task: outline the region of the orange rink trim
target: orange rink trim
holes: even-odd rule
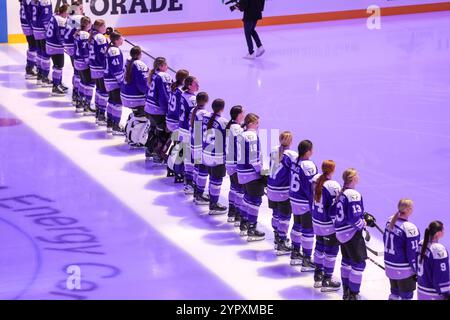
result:
[[[239,28],[242,27],[242,20],[222,20],[220,21],[194,22],[188,23],[156,25],[129,27],[122,27],[117,29],[124,35],[134,35],[157,34],[186,32],[223,29]],[[367,18],[368,16],[366,9],[352,10],[291,15],[270,17],[266,17],[258,24],[262,26],[292,24],[338,20]],[[416,5],[381,8],[381,16],[387,16],[430,12],[445,11],[450,10],[450,2],[445,2],[441,3],[436,3]],[[21,43],[26,42],[25,36],[21,34],[10,34],[8,37],[8,43]]]

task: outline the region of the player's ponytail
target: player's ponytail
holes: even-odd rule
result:
[[[292,142],[292,137],[293,139],[292,133],[289,131],[285,131],[281,133],[279,137],[279,143],[280,143],[278,155],[278,161],[281,162],[285,150],[286,150],[289,148]]]
[[[174,92],[178,87],[183,85],[185,80],[189,75],[189,71],[188,71],[184,69],[179,69],[181,70],[178,70],[175,76],[175,80],[171,85],[171,91]]]
[[[313,143],[309,140],[304,140],[300,142],[298,146],[298,152],[297,165],[300,161],[300,159],[304,157],[307,152],[312,150],[313,148]]]
[[[338,200],[340,196],[344,193],[344,191],[348,189],[353,180],[357,175],[358,174],[355,168],[347,168],[343,173],[342,178],[344,182],[344,184],[341,190],[337,196],[336,199]]]
[[[393,216],[389,224],[388,228],[392,231],[399,217],[404,213],[406,209],[411,208],[413,205],[413,201],[409,199],[401,199],[398,204],[398,210]]]
[[[158,57],[154,60],[153,69],[149,72],[149,76],[148,83],[149,87],[150,87],[152,80],[153,75],[158,71],[165,65],[168,63],[164,57]]]
[[[231,119],[230,120],[227,124],[226,126],[226,130],[229,130],[231,126],[233,123],[237,123],[236,120],[239,115],[243,112],[243,107],[240,105],[235,105],[237,106],[233,106],[230,111],[230,115]]]
[[[56,8],[55,9],[55,13],[59,15],[61,15],[69,11],[70,6],[68,5],[70,4],[65,3],[60,6]]]
[[[334,161],[332,160],[324,160],[322,164],[322,173],[318,180],[317,180],[314,191],[314,200],[319,203],[322,196],[322,191],[324,183],[328,180],[329,180],[328,176],[334,172],[336,166]]]
[[[209,101],[209,97],[207,93],[205,92],[199,92],[196,97],[196,105],[192,112],[192,113],[190,121],[190,127],[193,128],[194,128],[194,124],[197,111],[202,107]]]
[[[115,42],[117,42],[122,36],[119,31],[114,30],[116,31],[111,32],[110,36],[109,34],[110,43],[108,44],[108,48],[107,50],[113,46],[115,46]]]
[[[183,91],[187,91],[189,90],[189,86],[191,86],[196,80],[197,79],[193,76],[189,76],[185,78],[184,85],[182,89]]]
[[[442,231],[444,226],[442,222],[438,221],[434,221],[429,224],[429,225],[425,230],[424,240],[422,246],[422,250],[421,248],[419,263],[422,263],[423,260],[429,243],[432,241],[435,236],[437,232]]]
[[[224,110],[225,106],[225,101],[222,99],[219,98],[214,100],[211,106],[213,110],[213,113],[210,119],[207,124],[207,130],[210,130],[213,126],[215,120],[218,115]]]
[[[130,51],[131,61],[130,59],[127,63],[126,69],[125,78],[126,83],[131,83],[132,79],[132,70],[134,62],[134,61],[139,60],[139,56],[141,55],[142,51],[140,47],[138,46],[134,46]]]
[[[248,129],[248,125],[253,123],[257,123],[260,117],[253,113],[248,113],[250,114],[247,114],[244,120],[244,124],[243,127],[246,131]]]
[[[98,31],[101,27],[106,25],[105,21],[102,19],[96,19],[94,23],[91,30],[90,35],[88,42],[91,43],[91,42],[93,38],[98,32]]]
[[[91,24],[91,19],[89,17],[85,16],[83,16],[80,21],[80,29],[79,29],[74,33],[74,37],[77,37],[79,35],[80,31],[86,31],[87,27]]]

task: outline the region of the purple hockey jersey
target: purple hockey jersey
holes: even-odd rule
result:
[[[312,178],[316,175],[318,171],[316,166],[313,161],[309,160],[300,160],[298,158],[291,162],[290,172],[291,172],[289,195],[292,207],[294,212],[298,212],[301,214],[303,214],[310,210],[312,202]]]
[[[387,222],[383,238],[385,246],[384,254],[385,270],[386,274],[389,279],[398,280],[408,278],[415,274],[417,269],[416,254],[420,238],[420,234],[416,226],[412,223],[406,220],[399,218],[394,225],[392,230],[388,227],[392,218]]]
[[[261,178],[261,171],[263,166],[261,152],[260,140],[258,136],[256,131],[250,130],[245,130],[237,139],[237,166],[238,180],[240,184],[244,184]]]
[[[163,72],[155,72],[152,76],[150,86],[148,91],[147,96],[145,107],[145,111],[149,114],[160,115],[166,115],[168,108],[170,90],[170,86],[172,82],[171,76],[167,73]]]
[[[104,73],[106,66],[106,53],[108,46],[108,42],[105,36],[97,31],[93,31],[93,35],[91,40],[89,44],[89,50],[90,54],[89,63],[91,75],[92,79],[99,79],[104,77]]]
[[[335,212],[335,219],[334,224],[337,238],[341,243],[345,243],[352,239],[357,231],[362,230],[365,225],[363,217],[364,215],[364,209],[362,196],[359,192],[353,189],[347,189],[338,197]]]
[[[63,43],[64,41],[64,48],[67,54],[72,57],[75,55],[75,42],[74,35],[77,30],[79,30],[81,21],[82,15],[72,15],[67,18],[66,25]]]
[[[226,166],[227,172],[230,176],[237,172],[237,146],[238,148],[237,141],[238,137],[245,131],[240,124],[236,123],[232,123],[230,127],[226,133]]]
[[[131,63],[133,63],[132,68],[131,78],[131,82],[129,84],[125,79],[121,88],[121,96],[122,102],[124,106],[130,108],[134,108],[145,105],[146,98],[146,94],[148,90],[148,74],[149,70],[147,66],[143,61],[139,60],[132,61],[130,58],[127,62],[127,66]],[[123,71],[126,72],[126,67]]]
[[[20,20],[22,29],[25,36],[29,36],[33,35],[32,22],[33,11],[32,4],[31,5],[32,0],[21,0],[20,3]]]
[[[312,215],[314,234],[321,236],[327,236],[335,233],[334,223],[333,223],[335,211],[333,207],[335,203],[336,198],[339,193],[341,189],[340,184],[336,181],[332,180],[328,180],[324,182],[322,189],[322,195],[319,202],[318,202],[313,199],[312,211]],[[313,195],[314,193],[315,184],[321,175],[322,174],[317,174],[313,179]]]
[[[66,27],[66,19],[61,16],[57,15],[53,15],[53,16],[50,20],[46,34],[46,51],[49,56],[53,55],[64,54],[64,39]]]
[[[89,45],[88,41],[90,36],[89,32],[84,31],[80,31],[74,36],[75,42],[75,46],[74,65],[76,70],[80,71],[85,70],[89,68]]]
[[[225,165],[225,152],[226,128],[228,121],[227,119],[221,116],[216,115],[216,116],[211,129],[207,130],[207,125],[214,113],[206,113],[203,118],[203,138],[202,149],[203,163],[208,166]]]
[[[124,80],[124,61],[123,54],[119,48],[115,46],[111,46],[107,51],[106,56],[106,66],[104,74],[104,78],[105,86],[108,92],[112,91],[116,89],[119,89],[122,84]]]
[[[205,108],[205,106],[201,107],[198,107],[195,117],[194,126],[190,128],[190,139],[192,157],[195,164],[202,164],[202,145],[204,132],[206,128],[203,125],[203,120],[204,116],[208,115],[209,113]],[[189,115],[189,123],[191,120],[192,114],[195,109],[192,109]]]
[[[448,252],[442,244],[434,242],[429,244],[423,261],[420,264],[420,256],[417,257],[418,261],[418,300],[440,300],[449,295],[450,293],[449,264]],[[422,248],[423,240],[419,244],[418,253],[420,254]]]
[[[173,132],[179,129],[179,124],[180,112],[181,96],[183,92],[181,89],[183,87],[181,86],[177,88],[176,88],[175,92],[170,92],[169,97],[168,109],[167,112],[166,117],[166,121],[167,129]]]
[[[192,110],[196,105],[196,95],[190,93],[187,91],[182,93],[181,98],[180,108],[179,125],[179,133],[178,140],[186,143],[190,143],[190,122],[189,116]]]
[[[280,146],[276,146],[271,152],[270,157],[270,174],[268,178],[267,195],[268,199],[272,201],[279,202],[284,201],[289,199],[290,177],[291,176],[290,169],[292,163],[297,159],[298,155],[295,151],[289,150],[285,150],[282,156],[281,161],[279,159],[279,150]]]
[[[36,2],[32,1],[32,18],[31,22],[34,36],[36,40],[42,40],[46,39],[46,32],[49,22],[52,17],[53,12],[52,7],[52,0],[40,0]]]

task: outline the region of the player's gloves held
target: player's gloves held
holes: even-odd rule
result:
[[[365,220],[368,227],[375,227],[376,223],[376,220],[374,216],[367,212],[365,212],[364,215],[364,220]]]

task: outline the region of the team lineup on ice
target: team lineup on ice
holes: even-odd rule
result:
[[[445,106],[450,98],[450,49],[449,12],[441,12],[385,18],[383,29],[369,31],[360,20],[266,27],[254,30],[264,8],[264,0],[232,2],[243,13],[248,52],[244,57],[234,58],[243,39],[240,31],[230,30],[126,37],[106,21],[88,16],[81,1],[20,0],[20,18],[23,33],[28,43],[0,46],[0,134],[0,231],[5,238],[0,247],[7,262],[1,269],[0,299],[335,299],[444,300],[450,297],[447,221],[450,134]],[[207,307],[182,307],[181,314],[207,314],[221,312]]]

